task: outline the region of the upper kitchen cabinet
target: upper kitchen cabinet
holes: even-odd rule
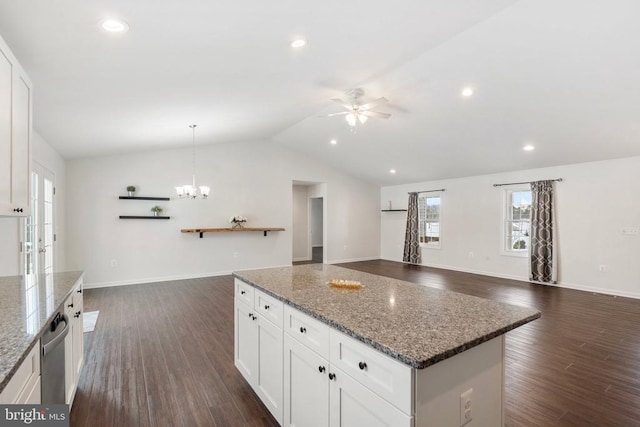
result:
[[[31,130],[31,101],[32,97],[30,80],[2,38],[0,36],[0,216],[27,216],[30,212],[29,181],[31,154],[30,150]]]

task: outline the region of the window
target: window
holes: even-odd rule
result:
[[[530,236],[531,226],[530,222],[531,214],[531,202],[532,198],[530,190],[506,190],[505,204],[504,239],[504,252],[509,254],[520,254],[524,255],[528,252],[530,244]]]
[[[418,198],[419,220],[419,234],[420,242],[423,246],[432,247],[440,247],[441,239],[440,219],[441,213],[441,195],[432,195]]]

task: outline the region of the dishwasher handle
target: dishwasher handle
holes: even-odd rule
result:
[[[60,330],[60,332],[56,334],[57,335],[42,346],[42,353],[43,357],[48,355],[52,351],[64,340],[67,335],[69,331],[69,317],[64,313],[61,317],[60,322],[64,322],[64,328]]]

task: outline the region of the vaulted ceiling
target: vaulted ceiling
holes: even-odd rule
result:
[[[276,1],[138,0],[0,0],[0,32],[34,82],[34,128],[66,158],[71,158],[190,146],[190,123],[198,123],[197,144],[208,144],[271,139],[374,183],[385,185],[640,155],[640,85],[636,82],[640,63],[640,3],[635,0],[519,0],[409,0],[392,2],[375,0],[304,2],[289,0]],[[393,114],[388,120],[372,118],[353,132],[342,117],[318,117],[343,110],[330,100],[357,86],[365,90],[365,100],[385,96],[391,102],[376,109]],[[120,17],[131,27],[126,34],[108,34],[99,26],[105,17]],[[308,45],[296,50],[289,45],[295,38],[306,38]],[[464,87],[473,87],[473,96],[461,96]],[[527,143],[536,146],[531,152],[521,150]]]

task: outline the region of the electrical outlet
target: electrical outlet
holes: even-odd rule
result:
[[[472,397],[473,389],[471,388],[466,391],[460,395],[460,427],[464,426],[469,423],[472,419]]]
[[[601,272],[605,272],[607,270],[607,266],[605,265],[599,265],[599,271]]]
[[[113,259],[110,262],[111,267],[117,267],[117,260]]]
[[[473,251],[469,251],[468,255],[470,259],[471,258],[474,258],[475,255]]]

